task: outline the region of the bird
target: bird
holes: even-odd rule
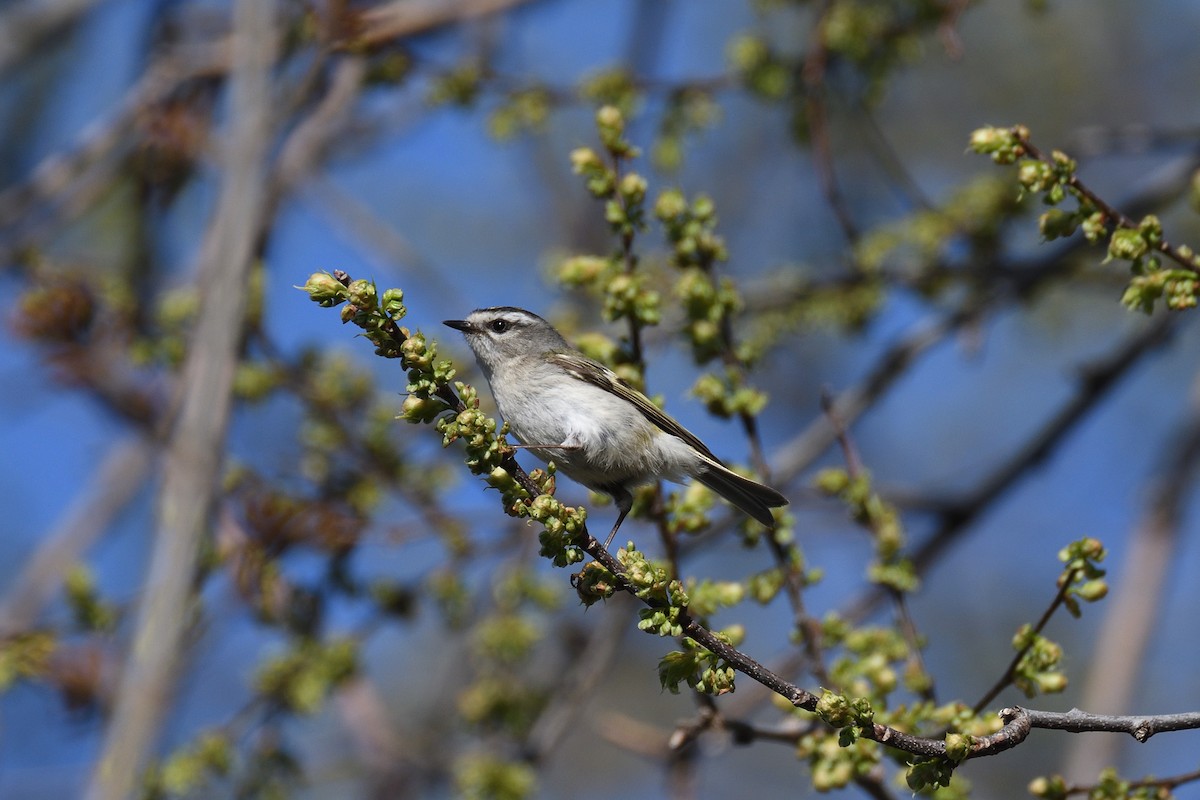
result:
[[[789,504],[777,490],[733,472],[697,437],[606,366],[575,349],[549,322],[533,312],[510,305],[477,309],[463,319],[443,321],[446,326],[461,331],[488,383],[497,407],[521,447],[589,489],[612,496],[619,513],[604,545],[607,550],[632,507],[634,487],[663,479],[678,483],[689,477],[699,481],[764,526],[775,527],[771,509]]]

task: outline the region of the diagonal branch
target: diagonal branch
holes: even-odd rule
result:
[[[134,498],[144,484],[152,463],[149,443],[140,436],[133,436],[115,445],[96,471],[92,484],[84,495],[74,501],[55,528],[42,536],[38,549],[0,600],[0,636],[29,628],[36,620],[39,613],[61,586],[64,576],[71,567]]]
[[[198,271],[202,301],[182,377],[180,413],[167,441],[167,460],[159,498],[154,549],[129,657],[120,682],[114,714],[88,795],[95,800],[130,797],[156,736],[168,700],[191,601],[198,551],[216,486],[231,405],[231,391],[247,296],[245,289],[267,200],[266,164],[271,136],[271,69],[276,53],[275,4],[264,0],[239,0],[234,7],[231,132],[215,217],[204,246]]]
[[[28,0],[23,3],[10,5],[0,16],[0,72],[4,71],[21,60],[56,31],[72,23],[102,0]]]

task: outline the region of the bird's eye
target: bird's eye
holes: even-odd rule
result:
[[[493,331],[497,333],[504,333],[509,327],[509,322],[504,319],[496,319],[489,323],[488,327]]]

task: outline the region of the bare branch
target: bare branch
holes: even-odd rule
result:
[[[67,571],[110,525],[141,488],[151,465],[151,452],[147,441],[137,435],[115,445],[97,469],[91,485],[72,505],[53,529],[41,537],[38,549],[21,573],[12,583],[0,604],[0,636],[29,628],[60,586]]]
[[[1135,716],[1121,716],[1094,714],[1075,709],[1065,712],[1052,712],[1010,707],[1000,711],[1007,724],[1024,717],[1033,728],[1060,730],[1076,733],[1091,732],[1127,733],[1143,744],[1157,733],[1200,729],[1200,712],[1159,715]]]
[[[26,2],[10,6],[0,16],[0,74],[23,58],[35,47],[55,31],[73,21],[102,0],[26,0]]]
[[[183,371],[181,412],[167,443],[167,462],[160,492],[156,539],[129,658],[121,679],[114,714],[88,795],[95,800],[117,800],[131,795],[165,710],[192,596],[197,555],[216,485],[231,404],[231,389],[247,294],[245,290],[267,198],[266,162],[271,135],[271,68],[276,56],[275,3],[258,0],[240,0],[234,5],[231,136],[224,158],[225,169],[215,215],[197,270],[201,288],[201,307]]]
[[[395,0],[373,8],[363,15],[363,30],[359,38],[364,44],[378,44],[395,39],[423,32],[452,23],[456,23],[502,12],[527,3],[532,0]]]

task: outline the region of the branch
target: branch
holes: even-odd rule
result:
[[[365,45],[379,45],[398,38],[418,34],[447,25],[502,12],[531,2],[531,0],[395,0],[373,8],[363,14],[363,32],[355,39]]]
[[[993,755],[1022,743],[1033,726],[1076,730],[1069,725],[1109,725],[1105,727],[1084,727],[1079,730],[1127,730],[1143,740],[1155,732],[1200,727],[1200,713],[1159,717],[1113,718],[1074,712],[1068,715],[1008,709],[1001,713],[1006,725],[999,731],[987,737],[971,737],[968,758]],[[796,707],[822,717],[821,697],[787,680],[727,642],[680,607],[675,621],[683,635],[706,649],[730,667],[777,694]],[[880,723],[853,720],[846,724],[859,736],[902,751],[929,758],[947,758],[946,739],[922,737]],[[361,307],[351,304],[342,310],[343,320],[352,320],[369,332],[367,337],[376,344],[381,355],[399,356],[405,349],[407,334],[390,314],[381,312],[378,305]],[[572,530],[571,545],[587,553],[612,576],[611,587],[638,597],[638,589],[631,581],[620,562],[593,537],[581,521]],[[330,307],[357,297],[358,290],[350,287],[367,281],[351,281],[349,274],[337,270],[332,277],[350,293],[335,292],[318,273],[305,287],[313,300]],[[501,466],[528,493],[522,502],[532,506],[543,491],[516,462],[511,448],[502,451]],[[1091,377],[1091,383],[1109,384],[1134,360],[1139,347],[1131,346],[1124,348],[1109,369]],[[449,383],[442,382],[430,391],[458,414],[469,409]],[[365,302],[376,303],[374,286],[369,284]],[[661,601],[637,598],[651,608],[661,607]],[[1125,727],[1117,727],[1113,720],[1136,720]]]
[[[1157,733],[1200,729],[1200,712],[1195,712],[1149,716],[1122,716],[1093,714],[1074,708],[1067,712],[1054,712],[1025,709],[1018,707],[1008,707],[999,713],[1008,725],[1024,718],[1032,728],[1059,730],[1075,733],[1092,732],[1127,733],[1140,742],[1144,743]]]
[[[38,614],[62,585],[63,576],[133,499],[146,480],[152,461],[149,443],[140,436],[132,436],[113,447],[97,470],[85,495],[75,500],[54,529],[42,535],[36,552],[0,600],[0,635],[7,635],[29,628],[36,620]]]
[[[1063,182],[1083,197],[1120,228],[1139,229],[1139,222],[1126,215],[1111,205],[1085,184],[1073,173]],[[1150,246],[1167,256],[1189,271],[1200,273],[1194,255],[1168,242],[1164,237],[1150,242]],[[1012,134],[1024,148],[1026,155],[1052,166],[1057,166],[1058,162],[1035,146],[1029,139],[1029,131],[1022,126],[1017,126],[1011,129]]]
[[[1104,359],[1079,369],[1081,387],[1029,440],[1027,444],[998,467],[964,499],[946,505],[940,510],[941,520],[936,530],[914,554],[913,560],[918,574],[924,574],[958,537],[1032,468],[1047,459],[1066,437],[1145,355],[1164,345],[1169,339],[1179,318],[1175,315],[1162,314],[1149,324],[1123,341]],[[862,596],[847,609],[846,618],[853,621],[865,618],[887,595],[879,588]]]
[[[182,403],[178,419],[167,441],[167,459],[159,501],[154,549],[129,657],[120,681],[114,715],[87,795],[94,800],[117,800],[131,795],[166,708],[191,602],[199,545],[207,528],[208,510],[214,496],[231,404],[231,391],[247,296],[245,289],[267,200],[266,164],[271,136],[271,68],[276,56],[275,4],[264,0],[239,0],[234,7],[231,131],[220,195],[197,272],[203,299],[181,378]]]
[[[56,30],[69,24],[102,0],[29,0],[23,4],[10,6],[0,17],[0,74],[22,59]]]
[[[826,0],[820,10],[810,38],[810,50],[803,63],[801,71],[805,92],[806,114],[809,127],[813,152],[813,162],[821,190],[848,242],[852,244],[859,239],[859,230],[843,194],[835,172],[825,96],[826,84],[825,80],[828,52],[825,42],[825,23],[833,4],[830,0]]]
[[[840,393],[832,399],[831,410],[844,425],[850,425],[866,411],[898,381],[916,359],[956,330],[977,318],[979,310],[969,309],[948,314],[932,322],[923,321],[914,326],[911,332],[893,344],[878,358],[870,371],[857,385]],[[776,459],[776,481],[785,485],[809,466],[837,440],[837,432],[826,413],[817,418],[779,450]]]

